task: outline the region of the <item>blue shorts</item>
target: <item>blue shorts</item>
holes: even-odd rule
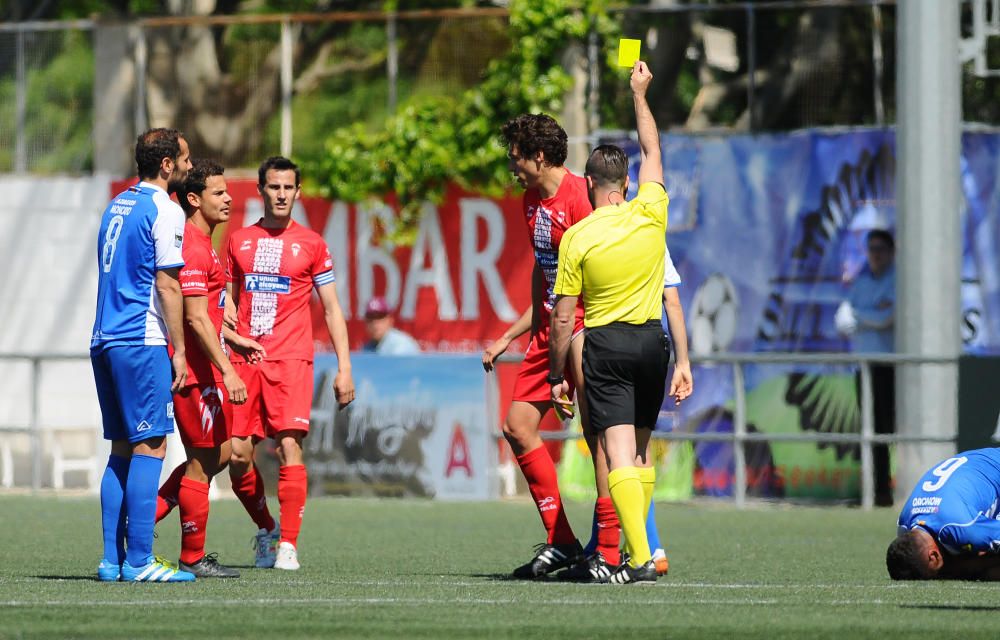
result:
[[[102,413],[104,438],[108,440],[127,440],[134,443],[156,437],[166,436],[174,431],[174,420],[173,399],[170,387],[172,383],[172,366],[165,346],[126,345],[91,348],[91,357],[98,397]]]

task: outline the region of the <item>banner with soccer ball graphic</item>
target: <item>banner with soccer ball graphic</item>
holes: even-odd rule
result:
[[[865,235],[873,228],[895,229],[895,135],[888,128],[829,132],[809,131],[760,136],[663,136],[665,183],[671,197],[667,243],[683,282],[679,291],[685,311],[692,355],[755,351],[832,352],[849,351],[849,343],[835,330],[834,313],[864,261]],[[964,347],[969,354],[1000,352],[1000,220],[995,203],[1000,196],[997,172],[1000,138],[994,133],[969,132],[963,136],[964,241],[961,309]],[[748,428],[751,432],[790,433],[808,431],[857,432],[861,428],[852,367],[824,366],[757,365],[744,367]],[[854,445],[775,442],[746,444],[748,495],[855,499],[859,492],[859,449]],[[697,432],[733,432],[733,368],[718,365],[695,367],[695,394],[678,409],[667,399],[657,429]],[[694,494],[732,495],[733,447],[727,443],[695,443]],[[637,185],[638,147],[633,140],[609,140],[623,145],[630,154],[632,196]]]

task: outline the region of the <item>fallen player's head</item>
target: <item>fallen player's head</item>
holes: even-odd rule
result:
[[[934,538],[928,533],[921,529],[913,529],[900,535],[889,544],[886,556],[886,564],[890,577],[894,580],[924,580],[936,578],[944,563],[943,557]]]

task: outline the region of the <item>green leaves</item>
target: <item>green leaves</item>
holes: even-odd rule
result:
[[[523,112],[560,112],[564,95],[572,87],[572,78],[561,66],[562,53],[573,43],[585,43],[592,19],[602,33],[610,33],[615,27],[608,19],[601,19],[606,0],[550,0],[544,3],[527,0],[513,0],[510,5],[511,51],[488,66],[481,84],[464,92],[459,99],[417,97],[400,106],[396,114],[390,116],[382,130],[374,132],[360,125],[338,129],[327,138],[325,157],[314,167],[307,167],[307,175],[314,175],[322,196],[357,202],[370,198],[394,195],[402,210],[393,240],[404,242],[419,219],[422,202],[440,202],[449,183],[499,196],[512,182],[506,166],[506,152],[497,137],[502,123]]]

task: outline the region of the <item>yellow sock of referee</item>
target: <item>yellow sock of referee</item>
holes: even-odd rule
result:
[[[648,519],[650,507],[655,487],[656,475],[654,467],[639,467],[638,469],[640,482],[641,482],[644,494],[644,510],[643,514],[644,522]]]
[[[609,474],[609,488],[631,556],[629,563],[634,567],[640,567],[651,559],[646,533],[644,511],[646,502],[638,468],[631,466],[612,470]]]

